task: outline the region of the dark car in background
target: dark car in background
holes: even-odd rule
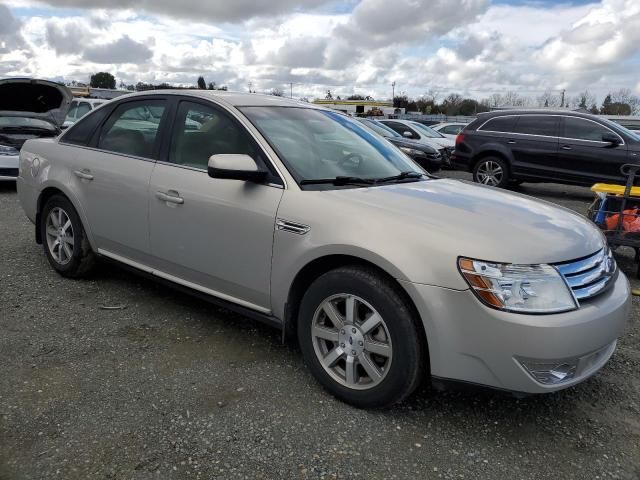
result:
[[[419,165],[427,171],[432,173],[440,170],[443,164],[444,158],[443,154],[444,148],[437,149],[426,144],[405,138],[390,128],[380,122],[364,118],[357,118],[355,119],[371,130],[385,138],[400,149]]]
[[[72,98],[71,92],[63,85],[44,80],[25,78],[8,78],[0,80],[0,181],[8,180],[15,181],[18,176],[19,153],[22,146],[28,139],[54,137],[60,134],[60,128],[63,123]]]
[[[481,114],[458,135],[454,153],[451,158],[452,164],[456,169],[471,171],[475,182],[493,186],[504,187],[510,183],[533,182],[551,182],[578,185],[591,185],[597,182],[617,183],[625,181],[619,168],[626,163],[640,163],[640,136],[618,124],[598,116],[568,111],[510,110]]]

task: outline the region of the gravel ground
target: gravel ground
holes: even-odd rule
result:
[[[0,185],[0,231],[4,240],[0,258],[0,436],[0,479],[211,479],[459,478],[474,479],[573,479],[640,478],[640,372],[639,303],[635,298],[632,318],[613,358],[598,375],[577,387],[554,394],[520,399],[484,389],[438,392],[425,387],[405,403],[389,411],[360,411],[339,402],[322,390],[306,370],[296,347],[281,345],[278,331],[109,265],[103,265],[91,280],[67,281],[54,273],[33,238],[33,227],[23,215],[12,187]],[[520,190],[584,213],[591,198],[588,189],[549,185],[524,185]],[[621,252],[618,259],[624,271],[633,276],[630,252]],[[103,306],[124,306],[117,310],[104,310]],[[466,177],[457,172],[444,172],[449,176]]]

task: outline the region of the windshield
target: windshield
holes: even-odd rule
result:
[[[278,107],[245,107],[240,109],[258,129],[277,152],[298,182],[341,177],[356,177],[364,179],[377,179],[398,175],[403,172],[424,173],[396,148],[386,141],[362,126],[356,121],[335,112],[306,108]]]
[[[411,122],[411,125],[416,127],[421,130],[422,133],[426,136],[430,138],[446,138],[442,134],[425,125],[418,122]]]
[[[387,126],[381,123],[374,121],[366,119],[360,119],[359,121],[372,130],[381,135],[387,138],[403,138],[399,134]]]
[[[640,141],[640,133],[631,130],[616,122],[612,121],[608,119],[602,119],[602,120],[605,124],[609,124],[611,126],[616,127],[621,130],[627,135],[633,139],[637,141]]]
[[[54,132],[56,131],[56,127],[49,122],[35,118],[15,116],[2,116],[0,119],[0,129],[9,127],[18,128],[32,128],[43,129]]]

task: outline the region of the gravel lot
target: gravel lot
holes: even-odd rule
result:
[[[521,399],[486,390],[434,392],[426,386],[406,403],[388,411],[360,411],[339,402],[323,391],[306,370],[295,346],[282,346],[277,331],[107,264],[90,280],[68,281],[53,272],[33,237],[33,228],[19,206],[14,188],[0,183],[0,230],[3,240],[0,263],[0,479],[190,479],[364,478],[567,479],[640,478],[640,303],[634,298],[633,316],[612,360],[597,376],[575,388],[555,394]],[[587,189],[552,185],[525,185],[519,190],[585,213],[592,194]],[[617,256],[624,271],[635,276],[629,251]],[[444,173],[449,176],[465,177],[465,173]],[[117,310],[105,310],[105,306],[124,306]]]

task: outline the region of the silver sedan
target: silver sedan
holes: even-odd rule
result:
[[[545,202],[488,187],[430,177],[387,141],[345,116],[312,105],[269,96],[202,91],[161,91],[128,95],[89,113],[57,139],[28,140],[21,151],[18,193],[25,212],[35,225],[35,236],[53,268],[67,278],[87,275],[99,257],[109,258],[282,329],[285,338],[297,339],[311,372],[333,395],[360,407],[384,407],[405,399],[425,378],[457,380],[525,393],[552,392],[586,380],[607,362],[624,327],[629,309],[629,287],[597,227],[580,216]]]

